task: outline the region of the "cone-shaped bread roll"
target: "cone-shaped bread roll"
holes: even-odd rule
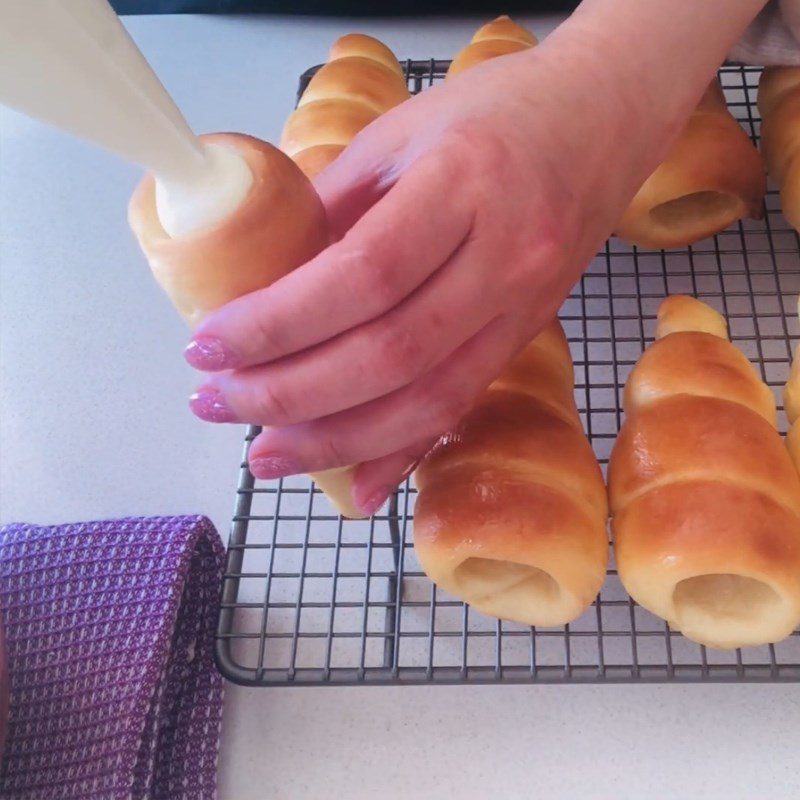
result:
[[[324,207],[305,174],[314,175],[330,163],[359,130],[384,111],[409,96],[400,64],[387,47],[371,37],[354,34],[340,38],[331,49],[331,62],[317,73],[287,124],[282,143],[294,158],[253,137],[236,134],[217,134],[203,137],[205,141],[231,147],[244,155],[255,180],[244,203],[226,219],[202,232],[172,240],[161,227],[155,205],[155,180],[147,175],[134,194],[129,207],[129,221],[158,281],[189,325],[194,328],[207,314],[239,296],[267,286],[319,253],[329,242]],[[355,518],[363,517],[351,498],[353,467],[345,467],[311,475],[342,515]]]
[[[686,246],[719,232],[738,219],[745,217],[760,218],[766,188],[764,171],[760,155],[740,125],[729,112],[719,83],[716,78],[709,87],[664,161],[643,184],[617,226],[616,235],[635,245],[652,248],[669,248]]]
[[[800,230],[800,67],[772,67],[765,69],[760,80],[758,92],[758,106],[762,117],[761,136],[761,146],[769,173],[780,187],[782,209],[785,217],[795,229]]]
[[[271,145],[254,138],[238,134],[216,134],[202,137],[204,141],[229,146],[244,155],[253,175],[253,185],[245,201],[229,218],[202,232],[174,239],[167,235],[159,221],[155,203],[155,182],[152,176],[146,176],[135,191],[129,206],[129,222],[157,280],[191,328],[196,327],[207,314],[239,296],[265,287],[318,254],[329,242],[323,205],[308,179],[287,155]],[[343,516],[356,517],[364,516],[354,505],[351,495],[352,468],[344,468],[311,475]]]
[[[129,206],[129,223],[150,265],[156,279],[190,327],[195,328],[207,314],[239,296],[265,287],[316,255],[327,243],[327,227],[323,205],[311,184],[289,158],[275,147],[250,136],[226,133],[203,136],[203,141],[230,147],[243,155],[253,175],[253,184],[243,204],[229,217],[201,232],[173,239],[164,230],[159,220],[155,202],[155,181],[152,175],[146,176],[136,189]]]
[[[452,77],[471,67],[490,59],[530,48],[537,44],[536,38],[527,30],[514,22],[507,16],[501,16],[483,26],[477,31],[468,45],[459,52],[453,60],[447,72],[447,78]]]
[[[402,102],[410,96],[402,68],[391,50],[377,40],[363,34],[351,34],[338,39],[331,49],[328,62],[319,69],[309,83],[300,100],[297,108],[288,119],[281,138],[281,147],[301,168],[307,176],[314,177],[336,158],[361,130],[380,115]]]
[[[726,339],[722,317],[700,301],[675,295],[661,304],[656,342],[645,352],[627,381],[624,400],[626,419],[612,453],[608,474],[616,559],[621,580],[632,598],[696,642],[724,649],[775,642],[789,635],[800,622],[800,481],[775,426],[776,414],[772,395],[743,354]]]
[[[414,514],[414,544],[422,568],[437,585],[489,615],[533,625],[548,626],[565,624],[580,615],[595,598],[604,579],[608,552],[606,491],[598,464],[586,437],[574,402],[572,358],[560,323],[553,322],[503,371],[453,433],[444,437],[416,470],[415,479],[419,491]]]

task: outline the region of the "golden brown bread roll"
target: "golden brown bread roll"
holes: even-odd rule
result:
[[[760,80],[758,92],[758,107],[762,117],[761,134],[761,147],[769,173],[780,187],[782,209],[785,217],[795,229],[800,230],[800,67],[771,67],[765,69]]]
[[[147,175],[135,192],[129,206],[129,221],[158,281],[189,325],[194,328],[209,312],[242,295],[267,286],[321,251],[329,242],[324,206],[305,175],[314,175],[334,160],[358,131],[385,110],[409,96],[401,67],[390,50],[377,40],[356,33],[340,38],[331,48],[331,61],[314,76],[284,131],[284,144],[291,151],[293,159],[270,145],[252,137],[236,134],[217,134],[203,137],[205,141],[232,147],[244,155],[254,178],[248,197],[235,213],[216,225],[197,234],[171,239],[160,224],[155,204],[155,181]],[[351,498],[353,467],[345,467],[311,475],[342,515],[355,518],[363,517]]]
[[[507,16],[501,16],[481,27],[474,35],[470,43],[458,53],[451,63],[447,73],[448,78],[453,77],[467,69],[492,58],[531,48],[537,44],[537,39],[527,30],[514,22]]]
[[[669,248],[686,246],[719,232],[742,217],[760,218],[766,185],[762,162],[758,152],[735,118],[729,113],[719,81],[714,79],[663,162],[642,185],[617,226],[616,235],[633,244],[650,248]]]
[[[676,296],[664,301],[658,315],[657,341],[645,352],[629,378],[624,399],[626,419],[611,455],[608,476],[616,561],[621,581],[633,599],[694,641],[724,649],[775,642],[787,636],[800,622],[800,480],[776,431],[774,403],[768,408],[769,391],[740,352],[728,340],[719,314],[695,299]]]
[[[555,321],[530,343],[485,392],[455,431],[443,437],[414,473],[419,493],[414,514],[414,545],[421,567],[438,586],[489,615],[533,625],[548,626],[565,624],[580,615],[596,596],[604,579],[608,552],[606,524],[608,514],[605,487],[597,461],[583,432],[574,399],[572,359],[561,325]]]
[[[380,115],[402,102],[410,96],[402,68],[390,49],[377,40],[361,34],[350,34],[341,38],[332,46],[327,63],[320,68],[310,81],[299,102],[298,107],[287,120],[281,139],[280,147],[297,162],[306,175],[312,178],[333,161],[361,130]]]
[[[152,175],[146,175],[133,194],[129,207],[129,223],[148,261],[157,281],[190,327],[195,328],[207,314],[239,296],[267,286],[317,254],[327,243],[327,225],[323,206],[313,187],[288,157],[271,145],[247,135],[225,133],[202,136],[203,141],[228,146],[244,155],[253,175],[253,184],[243,204],[230,216],[211,228],[176,239],[170,238],[160,223],[155,202],[155,181]]]

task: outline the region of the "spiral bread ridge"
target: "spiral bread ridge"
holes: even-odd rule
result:
[[[608,477],[616,561],[622,583],[633,599],[694,641],[723,649],[776,642],[790,634],[800,621],[800,480],[777,431],[774,398],[742,353],[728,341],[725,321],[716,311],[691,297],[668,297],[659,310],[655,343],[646,350],[628,379],[624,398],[625,420],[611,456]]]
[[[391,50],[378,40],[362,34],[349,34],[336,41],[330,50],[329,59],[312,78],[299,100],[297,109],[288,118],[282,134],[280,146],[300,167],[307,176],[312,178],[333,162],[358,133],[379,116],[402,102],[410,96],[402,68]]]
[[[634,197],[617,226],[617,236],[640,247],[667,248],[686,246],[719,232],[738,219],[745,217],[760,218],[766,183],[761,157],[738,122],[729,112],[719,81],[715,77],[664,160],[647,179]]]
[[[762,117],[761,136],[761,146],[769,174],[780,187],[781,205],[785,217],[796,230],[800,230],[800,67],[771,67],[765,69],[760,80],[758,91],[758,107]]]
[[[562,329],[555,320],[512,361],[453,432],[443,437],[414,473],[418,494],[414,517],[415,552],[425,573],[441,588],[490,615],[527,624],[545,626],[565,624],[580,615],[596,596],[604,579],[608,550],[606,523],[608,514],[605,488],[599,466],[583,431],[574,399],[572,358]]]
[[[535,46],[538,42],[535,36],[524,28],[516,23],[507,16],[501,16],[481,27],[475,34],[469,44],[460,51],[452,61],[447,73],[448,79],[480,63],[494,58],[528,49]]]

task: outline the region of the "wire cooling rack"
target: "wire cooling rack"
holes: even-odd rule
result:
[[[407,482],[392,499],[389,508],[367,521],[342,520],[305,476],[270,482],[255,481],[246,466],[247,446],[259,430],[251,428],[247,435],[228,553],[216,645],[217,663],[225,676],[236,683],[259,685],[721,681],[800,681],[800,630],[781,644],[722,653],[690,642],[629,599],[621,585],[612,560],[603,589],[593,605],[573,624],[554,629],[537,629],[489,618],[435,587],[422,572],[414,554],[412,525],[415,491]],[[688,293],[704,300],[727,315],[733,340],[756,365],[778,401],[800,333],[795,304],[800,288],[800,241],[780,213],[777,192],[772,188],[767,195],[763,220],[743,222],[690,248],[663,252],[638,249],[612,238],[599,253],[559,313],[570,343],[576,370],[576,398],[585,427],[604,470],[621,421],[621,396],[625,380],[646,345],[653,340],[656,308],[667,293]],[[760,69],[725,66],[720,73],[730,108],[756,142],[760,128],[755,96]],[[407,61],[408,84],[414,93],[444,77],[449,61]],[[312,69],[301,78],[301,92],[313,73]]]

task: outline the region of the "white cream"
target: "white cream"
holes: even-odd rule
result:
[[[238,208],[246,197],[253,183],[253,175],[244,157],[234,150],[219,144],[204,144],[204,167],[194,172],[191,177],[178,180],[171,178],[157,178],[155,196],[157,213],[162,226],[170,237],[177,238],[191,234],[220,222]]]
[[[151,170],[158,177],[156,192],[157,210],[163,226],[171,237],[183,236],[217,223],[241,205],[254,180],[245,160],[238,152],[220,145],[205,145],[196,137],[106,0],[0,0],[0,102],[101,146]]]

